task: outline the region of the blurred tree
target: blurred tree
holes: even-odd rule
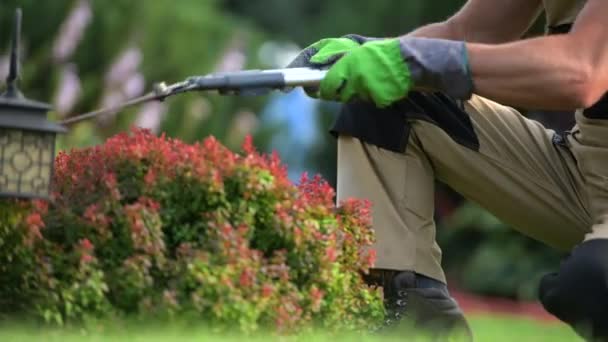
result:
[[[56,118],[117,103],[130,97],[138,96],[149,89],[150,83],[161,80],[178,81],[192,74],[202,74],[220,70],[236,70],[257,65],[254,52],[262,38],[255,28],[239,22],[220,10],[216,1],[182,0],[178,3],[167,0],[146,1],[114,0],[110,2],[99,0],[59,0],[51,1],[19,0],[5,0],[0,3],[0,48],[8,49],[14,8],[21,7],[24,13],[23,34],[23,59],[24,63],[22,87],[29,97],[53,103],[57,109]],[[169,100],[165,103],[139,107],[123,111],[120,116],[109,116],[74,126],[70,134],[62,138],[61,148],[96,144],[108,136],[125,129],[134,122],[192,142],[212,133],[231,147],[238,146],[244,134],[254,130],[256,119],[250,115],[261,106],[263,100],[254,98],[225,98],[193,94]],[[0,52],[0,66],[6,60]],[[1,68],[0,76],[4,74],[6,68]]]
[[[470,291],[492,296],[499,296],[523,300],[533,300],[537,298],[537,287],[541,277],[545,274],[556,270],[561,258],[565,255],[550,248],[519,233],[473,203],[467,202],[458,209],[446,220],[442,223],[438,239],[444,251],[443,262],[446,272],[453,281],[460,287]]]
[[[259,1],[237,0],[222,0],[223,6],[258,24],[269,32],[274,32],[279,38],[292,40],[302,45],[306,45],[319,39],[332,36],[338,36],[350,33],[357,33],[365,35],[382,37],[403,34],[423,24],[444,19],[454,12],[463,4],[465,0],[447,0],[439,2],[434,2],[417,0],[413,1],[378,0],[373,1],[365,0],[334,0],[330,1],[314,0],[269,0]]]

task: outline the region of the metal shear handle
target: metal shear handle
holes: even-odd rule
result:
[[[281,90],[300,86],[305,87],[311,87],[318,86],[320,82],[325,76],[328,71],[306,68],[288,68],[284,69],[264,70],[251,70],[223,73],[219,73],[203,76],[188,77],[187,81],[194,90],[218,90],[221,92],[236,92],[259,89],[270,89]]]
[[[61,124],[71,124],[98,116],[116,112],[131,106],[151,101],[161,101],[170,96],[191,91],[207,91],[216,90],[223,94],[239,94],[262,95],[271,90],[287,90],[294,87],[313,87],[318,86],[320,82],[325,76],[328,71],[308,68],[287,68],[283,69],[261,70],[248,70],[189,77],[185,81],[169,85],[163,82],[155,84],[153,91],[145,95],[128,101],[116,106],[87,113],[69,118],[61,122]]]

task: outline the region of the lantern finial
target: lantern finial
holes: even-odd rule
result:
[[[17,83],[19,78],[20,60],[19,52],[20,52],[19,44],[20,42],[21,28],[22,12],[19,7],[15,12],[15,19],[14,26],[13,37],[11,45],[11,49],[10,62],[9,73],[6,80],[7,82],[7,88],[4,96],[9,97],[15,98],[19,98],[23,96],[17,87]]]

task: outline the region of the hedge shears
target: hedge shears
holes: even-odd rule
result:
[[[150,93],[127,101],[118,105],[71,117],[60,122],[64,125],[68,125],[99,116],[114,113],[128,107],[152,101],[163,101],[170,96],[193,91],[217,91],[223,95],[264,95],[274,90],[288,91],[296,87],[317,87],[326,74],[327,70],[307,68],[286,68],[284,69],[258,70],[249,70],[230,72],[215,73],[207,75],[189,77],[184,81],[168,85],[164,82],[156,83]]]

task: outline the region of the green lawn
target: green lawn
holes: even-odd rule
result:
[[[559,342],[564,341],[573,342],[583,341],[568,326],[558,323],[539,323],[532,321],[514,318],[475,317],[471,319],[471,324],[477,341],[508,342],[535,342],[546,341]]]
[[[204,329],[185,329],[152,327],[148,328],[134,328],[123,331],[113,330],[105,333],[101,332],[90,334],[82,332],[71,332],[51,330],[41,330],[5,327],[0,329],[0,341],[7,342],[43,341],[56,342],[89,341],[144,342],[167,341],[171,342],[184,341],[211,341],[222,340],[240,342],[255,340],[264,341],[270,340],[266,337],[251,338],[235,337],[223,337],[215,336],[205,333]],[[475,335],[476,341],[507,342],[539,342],[543,341],[560,342],[581,341],[568,327],[554,323],[539,323],[522,319],[477,316],[470,319]],[[333,342],[342,341],[388,341],[384,338],[360,336],[345,336],[341,338],[331,337],[325,337],[321,333],[315,336],[307,336],[294,340],[309,341],[329,341]],[[284,341],[293,339],[283,338],[276,340]],[[391,341],[404,340],[391,338]]]

